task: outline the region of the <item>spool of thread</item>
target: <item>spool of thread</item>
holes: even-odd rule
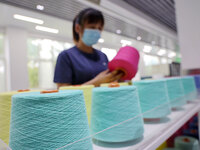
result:
[[[198,140],[194,138],[187,136],[178,136],[180,137],[176,137],[175,140],[175,147],[181,150],[198,150],[200,149]]]
[[[199,89],[200,89],[200,75],[196,75],[194,76],[196,88]]]
[[[1,139],[7,144],[9,144],[9,139],[10,123],[11,107],[11,99],[13,95],[24,92],[28,92],[31,90],[17,90],[19,91],[14,91],[10,92],[0,93],[0,139]]]
[[[137,139],[141,137],[142,137],[144,131],[143,124],[139,102],[137,92],[137,90],[135,86],[125,86],[121,87],[101,87],[95,88],[93,89],[92,102],[91,128],[91,131],[92,135],[97,134],[93,137],[97,140],[105,142],[123,142]],[[101,131],[104,131],[100,133],[97,133]]]
[[[92,89],[95,87],[92,85],[82,85],[80,86],[70,86],[62,87],[59,89],[64,90],[70,90],[68,89],[75,90],[82,90],[83,92],[84,97],[85,101],[86,108],[88,120],[88,122],[90,125],[91,111],[92,95]]]
[[[166,81],[164,80],[144,80],[142,81],[134,82],[133,85],[135,85],[137,87],[139,95],[140,103],[143,115],[145,119],[156,119],[165,117],[171,113],[171,109],[169,100],[168,95]]]
[[[197,96],[197,92],[194,80],[194,77],[190,76],[186,77],[182,77],[182,82],[184,90],[185,96],[187,101],[191,101],[196,100]]]
[[[185,103],[186,105],[186,100],[184,96],[184,91],[182,83],[180,78],[168,78],[166,81],[167,85],[168,93],[170,104],[172,108],[177,108],[183,106]]]
[[[198,93],[198,97],[200,97],[200,75],[195,75],[194,77],[195,83]]]
[[[198,139],[199,137],[198,129],[184,129],[183,131],[183,135],[193,137]]]
[[[127,82],[119,82],[119,85],[122,86],[129,86],[129,83]],[[104,83],[99,86],[103,87],[108,87],[110,83]]]
[[[133,47],[129,46],[121,47],[117,54],[113,59],[110,63],[109,61],[108,67],[110,71],[119,70],[123,72],[124,72],[124,76],[120,79],[125,80],[130,80],[136,75],[138,68],[139,56],[140,58],[138,50]]]
[[[190,122],[189,124],[189,128],[194,129],[198,129],[198,123],[196,122]]]
[[[4,93],[1,93],[0,96],[0,139],[2,139],[7,145],[9,142],[9,134],[10,122],[11,106],[11,97],[15,94],[17,94],[17,92],[8,92]]]
[[[89,136],[89,130],[86,113],[84,100],[82,91],[78,90],[69,90],[67,91],[62,91],[54,93],[50,93],[42,94],[39,92],[35,92],[18,94],[12,97],[11,127],[10,128],[10,146],[12,150],[26,150],[33,149],[31,150],[48,149],[56,149],[86,137]],[[63,148],[72,150],[83,149],[92,150],[91,138],[68,146],[68,147]]]

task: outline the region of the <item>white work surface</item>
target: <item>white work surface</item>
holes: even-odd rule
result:
[[[154,150],[158,147],[172,135],[194,115],[200,111],[200,100],[196,100],[183,106],[182,109],[174,111],[168,116],[168,118],[162,120],[162,121],[155,123],[145,123],[144,126],[144,134],[143,139],[142,139],[138,142],[131,145],[131,142],[128,147],[123,145],[127,144],[126,145],[129,143],[113,144],[106,144],[106,148],[105,146],[97,146],[103,144],[97,144],[99,145],[94,144],[94,150]]]

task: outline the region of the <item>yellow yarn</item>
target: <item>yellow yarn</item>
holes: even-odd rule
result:
[[[156,150],[162,150],[167,147],[167,142],[165,142],[159,146]]]
[[[7,145],[9,142],[9,136],[10,122],[11,106],[11,99],[14,94],[17,94],[17,92],[7,92],[5,93],[0,93],[0,139],[2,139]]]
[[[128,81],[128,85],[133,85],[132,81]]]
[[[129,82],[119,82],[119,85],[122,86],[128,86],[129,84]],[[110,83],[104,83],[99,86],[104,87],[110,86],[109,85]]]
[[[9,138],[10,124],[11,107],[11,104],[12,96],[19,93],[24,93],[22,92],[13,91],[11,92],[0,93],[0,139],[2,139],[8,146],[9,142]],[[26,92],[31,92],[29,91],[23,91]]]
[[[92,88],[94,88],[94,86],[92,85],[84,85],[82,86],[69,86],[61,87],[60,90],[83,90],[84,97],[85,101],[86,108],[88,119],[88,123],[90,124],[91,109],[92,93]]]

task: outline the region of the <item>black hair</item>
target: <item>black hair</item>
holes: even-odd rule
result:
[[[79,14],[74,18],[73,23],[73,36],[74,42],[78,42],[79,40],[79,35],[75,30],[75,25],[78,24],[82,27],[84,27],[84,24],[87,23],[91,24],[96,23],[101,23],[102,26],[104,26],[104,18],[102,12],[98,10],[92,8],[88,8],[86,9],[85,9],[79,12]]]

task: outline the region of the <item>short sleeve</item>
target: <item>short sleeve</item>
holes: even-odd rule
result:
[[[54,81],[56,83],[72,83],[72,66],[68,55],[66,55],[68,54],[63,52],[61,53],[60,53],[57,59],[56,68],[55,66]]]

